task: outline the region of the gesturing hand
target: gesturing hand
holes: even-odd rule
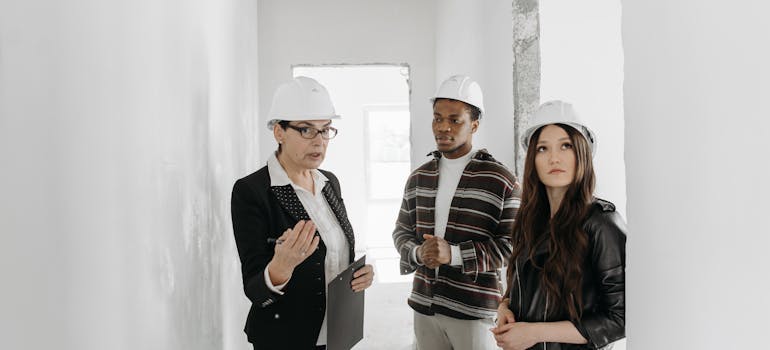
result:
[[[275,253],[269,267],[270,280],[275,284],[281,284],[290,278],[295,267],[301,263],[311,254],[313,254],[319,243],[319,237],[314,235],[316,230],[313,222],[301,220],[297,223],[293,229],[288,229],[278,238],[275,248]]]
[[[433,269],[443,264],[449,264],[451,261],[451,249],[447,241],[440,237],[438,237],[428,234],[424,234],[423,237],[425,240],[420,247],[418,251],[421,260],[426,267]]]

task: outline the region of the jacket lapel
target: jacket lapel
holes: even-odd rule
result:
[[[353,230],[348,218],[344,204],[340,197],[337,194],[332,187],[331,181],[327,181],[322,190],[323,194],[335,215],[343,231],[349,247],[351,262],[354,258],[354,246],[355,240]]]
[[[271,186],[271,190],[278,200],[282,208],[288,212],[293,219],[297,221],[304,220],[310,220],[309,216],[304,208],[292,186],[290,184],[283,186]]]

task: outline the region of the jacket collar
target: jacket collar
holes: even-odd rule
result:
[[[471,150],[471,152],[475,152],[475,154],[470,159],[485,160],[493,159],[489,152],[484,148],[477,150]],[[443,155],[440,151],[436,150],[432,151],[425,155],[428,156],[433,156],[434,160],[438,160],[443,157]]]

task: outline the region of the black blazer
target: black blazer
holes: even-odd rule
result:
[[[325,284],[324,263],[326,252],[325,245],[321,239],[318,249],[294,269],[292,276],[281,295],[272,292],[265,283],[264,270],[274,253],[274,245],[268,242],[268,238],[277,238],[288,228],[292,228],[300,220],[309,220],[308,215],[291,185],[270,187],[269,168],[265,167],[235,182],[231,202],[231,210],[234,234],[241,263],[244,291],[252,303],[244,329],[250,342],[258,349],[314,349],[325,313]],[[354,237],[341,196],[338,179],[332,173],[320,170],[329,180],[322,190],[323,194],[336,216],[345,234],[348,243],[351,264],[354,258]]]

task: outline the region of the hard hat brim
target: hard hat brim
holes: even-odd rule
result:
[[[282,121],[304,121],[321,120],[325,120],[329,119],[330,120],[341,119],[341,115],[334,114],[334,115],[303,116],[299,117],[300,116],[289,116],[278,119],[272,119],[268,121],[266,125],[268,130],[271,131],[274,129],[274,125]]]
[[[592,155],[595,155],[596,149],[596,134],[591,129],[584,125],[579,123],[564,121],[560,121],[556,122],[549,122],[537,124],[526,129],[524,133],[520,137],[520,142],[525,152],[528,150],[530,139],[537,130],[547,125],[560,124],[568,125],[576,130],[586,139],[590,146],[592,151]]]

